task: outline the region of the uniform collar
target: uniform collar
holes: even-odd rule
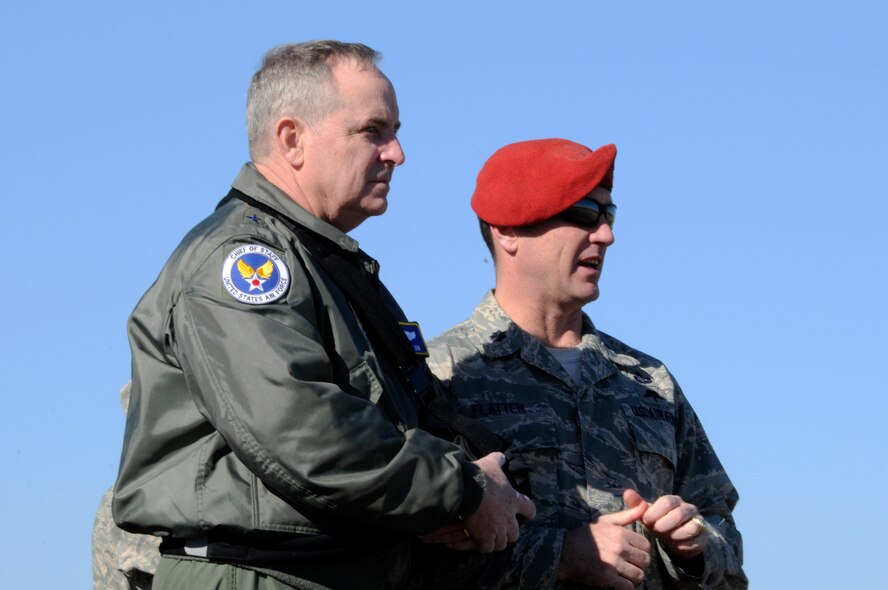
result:
[[[484,356],[492,359],[505,357],[518,353],[524,361],[560,378],[566,375],[562,367],[546,349],[541,342],[517,326],[500,306],[495,297],[493,291],[488,291],[473,313],[471,319],[475,344]],[[599,381],[626,367],[638,366],[638,361],[631,357],[613,351],[605,343],[589,317],[584,312],[583,319],[582,337],[579,348],[583,356],[583,381],[590,377],[593,382]]]
[[[319,219],[298,204],[279,188],[268,180],[256,169],[254,164],[251,162],[244,165],[232,184],[234,188],[263,203],[310,230],[330,240],[343,249],[355,253],[359,252],[359,245],[357,241],[333,226]]]

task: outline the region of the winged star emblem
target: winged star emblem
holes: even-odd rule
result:
[[[246,264],[242,259],[238,259],[237,264],[238,270],[243,279],[249,284],[250,291],[257,290],[263,291],[262,285],[271,277],[274,270],[274,263],[270,260],[267,261],[257,269],[253,269],[250,265]]]

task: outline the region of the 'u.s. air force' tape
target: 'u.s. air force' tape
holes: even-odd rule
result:
[[[247,244],[235,248],[226,256],[222,269],[222,284],[226,291],[235,299],[247,304],[256,305],[274,302],[279,299],[286,293],[290,283],[290,276],[287,266],[279,256],[267,247],[259,244]]]
[[[430,355],[420,329],[418,322],[398,322],[411,345],[416,356],[426,357]]]

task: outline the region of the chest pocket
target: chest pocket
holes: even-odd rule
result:
[[[637,474],[641,494],[649,500],[673,492],[677,455],[674,424],[667,420],[640,416],[629,408],[627,420],[636,450]]]
[[[556,506],[559,466],[561,462],[560,451],[556,433],[557,424],[550,408],[541,403],[514,402],[507,404],[499,404],[501,411],[495,415],[487,415],[477,421],[506,440],[509,446],[505,454],[508,462],[507,469],[513,484],[518,490],[532,498],[537,505],[537,520],[544,519],[547,509],[556,510]]]

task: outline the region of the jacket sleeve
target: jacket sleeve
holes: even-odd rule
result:
[[[380,406],[397,394],[387,391],[368,363],[369,351],[357,366],[341,367],[342,358],[330,358],[331,340],[345,335],[324,333],[318,322],[311,277],[295,256],[287,258],[292,278],[289,294],[276,302],[254,306],[236,300],[221,289],[218,266],[212,256],[190,277],[174,307],[172,320],[176,351],[195,403],[242,463],[285,500],[299,509],[340,519],[354,519],[396,530],[414,533],[428,532],[458,513],[471,470],[459,447],[417,429],[399,428]]]
[[[701,568],[684,567],[658,543],[658,549],[670,575],[681,588],[696,588],[740,590],[748,587],[748,581],[742,569],[742,539],[733,519],[732,511],[739,498],[738,494],[715,453],[699,419],[677,385],[675,403],[680,417],[677,434],[678,448],[678,464],[676,468],[675,494],[697,507],[704,518],[710,539],[704,550]]]

